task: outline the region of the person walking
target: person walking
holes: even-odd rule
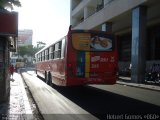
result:
[[[15,67],[11,64],[9,68],[10,73],[13,80],[13,78],[14,68]]]

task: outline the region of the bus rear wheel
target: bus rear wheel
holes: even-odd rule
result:
[[[48,74],[48,78],[47,83],[49,86],[52,86],[52,77],[50,71]]]
[[[44,82],[47,82],[47,78],[48,80],[47,76],[47,72],[45,70],[45,75]]]

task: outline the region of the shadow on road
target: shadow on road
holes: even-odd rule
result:
[[[154,105],[147,103],[131,98],[113,93],[89,86],[71,87],[66,87],[68,88],[53,86],[53,88],[60,92],[63,95],[81,107],[90,113],[94,115],[100,119],[106,119],[106,116],[109,115],[126,115],[124,114],[134,115],[155,114],[159,114],[160,108],[159,106]]]

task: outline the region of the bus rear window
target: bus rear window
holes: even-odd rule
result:
[[[84,33],[83,33],[73,33],[72,36],[72,43],[73,47],[77,50],[90,51],[112,51],[113,47],[112,44],[113,40],[112,42],[112,38],[113,37],[102,34],[98,34]]]

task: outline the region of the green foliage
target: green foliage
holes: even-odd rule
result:
[[[20,56],[28,55],[29,56],[33,56],[34,50],[33,51],[33,46],[31,45],[27,45],[29,46],[22,46],[18,47],[18,52]]]
[[[18,49],[18,54],[23,57],[24,55],[28,55],[29,56],[34,57],[35,53],[37,52],[45,46],[37,47],[32,46],[34,45],[28,45],[26,46],[19,46]]]
[[[10,10],[13,10],[13,6],[21,7],[21,4],[19,0],[0,0],[0,9],[5,9],[5,7],[8,7],[12,9]]]

